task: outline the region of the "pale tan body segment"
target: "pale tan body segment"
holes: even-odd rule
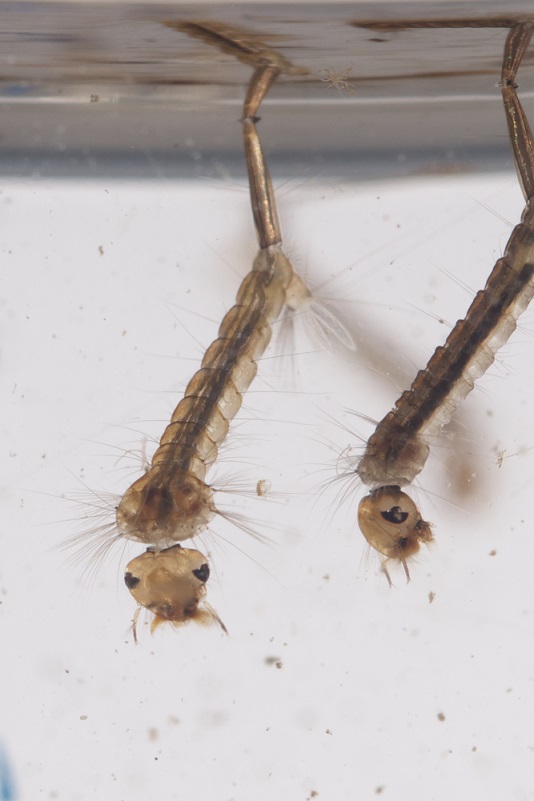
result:
[[[356,468],[357,476],[373,491],[360,502],[358,517],[359,525],[368,542],[387,558],[383,568],[388,578],[387,559],[401,561],[409,580],[406,559],[418,551],[420,543],[432,540],[431,528],[421,517],[414,503],[400,488],[411,483],[424,466],[433,440],[450,420],[458,407],[473,388],[475,382],[494,361],[496,353],[514,331],[520,314],[526,309],[534,294],[534,149],[532,133],[516,92],[515,76],[534,31],[534,21],[521,22],[497,20],[495,27],[511,27],[505,44],[501,80],[502,94],[516,168],[526,202],[521,221],[513,230],[502,258],[498,260],[487,281],[485,288],[477,294],[464,319],[457,322],[443,346],[437,348],[425,369],[418,373],[410,389],[403,393],[393,408],[379,424],[367,444],[365,452]]]
[[[197,551],[181,548],[179,543],[204,531],[217,513],[213,490],[206,482],[206,473],[216,460],[219,447],[243,401],[243,394],[256,376],[258,358],[265,352],[272,335],[271,326],[288,302],[292,303],[296,290],[310,294],[282,250],[280,230],[272,185],[256,129],[256,113],[264,96],[281,71],[302,72],[266,46],[242,32],[213,23],[190,23],[183,25],[167,24],[217,46],[256,68],[245,98],[242,125],[252,208],[260,248],[251,271],[241,283],[234,305],[225,316],[220,326],[217,339],[208,347],[199,369],[189,383],[164,432],[147,472],[133,483],[123,496],[116,511],[116,524],[119,536],[147,544],[149,549],[128,564],[125,582],[139,604],[154,613],[153,629],[162,621],[180,625],[192,619],[202,622],[217,622],[226,631],[222,621],[205,601],[205,584],[209,576],[208,560]]]

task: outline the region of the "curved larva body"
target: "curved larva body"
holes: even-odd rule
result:
[[[216,340],[208,347],[199,369],[191,379],[162,436],[147,473],[135,481],[122,498],[116,510],[116,525],[120,536],[147,544],[151,548],[128,564],[125,581],[137,603],[155,613],[154,626],[166,620],[178,625],[192,619],[203,621],[217,620],[225,632],[225,626],[204,600],[209,569],[205,557],[197,551],[183,550],[177,543],[195,536],[206,528],[217,512],[211,487],[206,483],[206,473],[217,457],[219,446],[227,435],[230,423],[241,407],[243,395],[256,375],[258,358],[265,352],[271,337],[271,324],[277,319],[292,293],[295,272],[283,251],[273,189],[256,128],[256,114],[264,96],[281,71],[303,73],[278,54],[245,32],[216,23],[193,22],[171,26],[213,45],[255,67],[244,102],[242,126],[253,216],[260,247],[252,268],[239,287],[235,304],[223,318]]]
[[[293,270],[280,245],[273,245],[259,252],[251,272],[244,279],[237,294],[236,303],[225,316],[220,326],[217,339],[208,347],[199,370],[195,373],[162,436],[148,472],[135,481],[122,497],[116,512],[117,529],[121,536],[161,548],[191,538],[206,528],[216,513],[212,490],[205,482],[206,472],[216,460],[219,446],[226,436],[231,421],[241,406],[243,395],[257,373],[257,360],[264,352],[271,338],[271,323],[277,319],[284,305],[286,292],[293,278]]]
[[[478,292],[465,317],[455,325],[444,345],[437,348],[425,369],[418,373],[410,389],[401,395],[394,408],[380,423],[368,442],[365,453],[358,465],[357,472],[364,483],[372,488],[388,484],[402,486],[409,485],[424,467],[432,440],[450,420],[458,407],[473,388],[476,380],[492,365],[498,350],[509,338],[515,329],[519,316],[528,306],[534,294],[534,209],[529,200],[523,213],[521,223],[514,228],[502,258],[498,260],[483,290]]]

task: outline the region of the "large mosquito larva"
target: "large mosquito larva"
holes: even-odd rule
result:
[[[216,460],[219,446],[227,435],[230,423],[241,406],[244,393],[256,375],[258,358],[263,354],[271,338],[271,325],[279,316],[286,303],[294,302],[295,282],[301,282],[284,253],[272,185],[256,129],[257,111],[267,91],[282,71],[302,72],[266,46],[242,32],[213,23],[190,23],[186,25],[167,23],[171,26],[216,45],[255,67],[244,102],[242,125],[252,208],[259,246],[252,270],[241,283],[234,305],[225,316],[220,326],[217,339],[208,347],[199,369],[190,381],[163,434],[148,471],[133,483],[123,496],[116,510],[117,535],[149,545],[148,551],[130,562],[126,574],[126,584],[137,602],[155,614],[153,628],[164,620],[179,625],[190,619],[217,622],[226,631],[222,621],[204,601],[209,570],[206,558],[198,552],[181,548],[177,544],[204,531],[217,513],[213,489],[206,482],[206,473]]]
[[[356,472],[363,483],[371,488],[371,493],[359,503],[358,522],[367,541],[386,558],[383,568],[389,581],[387,562],[395,559],[402,564],[409,580],[407,558],[419,551],[419,545],[432,539],[430,525],[423,520],[416,506],[401,488],[412,483],[424,466],[429,453],[430,444],[450,420],[477,380],[493,362],[497,352],[515,330],[518,318],[527,307],[534,294],[534,147],[532,133],[516,92],[516,73],[532,37],[534,21],[505,21],[510,28],[505,44],[500,85],[516,169],[526,202],[521,221],[513,230],[502,257],[497,262],[487,281],[485,288],[477,294],[464,319],[457,322],[443,346],[437,348],[425,369],[418,373],[410,389],[403,393],[369,439],[363,456],[356,467]]]

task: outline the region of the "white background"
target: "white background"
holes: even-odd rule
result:
[[[347,464],[339,456],[350,444],[354,460],[374,426],[346,409],[380,420],[468,305],[502,251],[523,204],[514,173],[500,175],[429,178],[362,185],[312,181],[300,186],[278,184],[283,228],[289,255],[352,332],[357,352],[318,352],[303,332],[280,346],[286,359],[269,350],[210,481],[219,486],[233,476],[252,491],[260,478],[273,481],[268,500],[219,493],[217,503],[252,518],[266,545],[219,519],[196,547],[210,554],[213,570],[208,597],[229,629],[162,627],[153,638],[144,624],[136,647],[129,627],[135,606],[122,581],[124,565],[140,548],[112,551],[103,565],[87,559],[74,567],[56,546],[92,525],[89,506],[103,493],[121,494],[142,469],[141,450],[149,454],[253,260],[255,241],[245,188],[215,183],[13,183],[2,187],[1,241],[4,264],[1,298],[2,474],[0,736],[13,770],[17,799],[180,799],[222,801],[317,798],[336,801],[382,797],[400,801],[484,798],[489,801],[534,799],[532,714],[533,556],[531,485],[534,461],[531,312],[458,415],[456,432],[440,439],[419,481],[415,499],[435,528],[435,543],[411,565],[412,582],[395,572],[391,591],[356,527],[356,507],[365,489],[334,478]]]

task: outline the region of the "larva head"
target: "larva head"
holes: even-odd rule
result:
[[[213,491],[205,483],[189,473],[184,473],[174,477],[172,481],[159,481],[157,468],[152,468],[149,472],[133,483],[123,496],[116,511],[116,524],[120,535],[126,538],[160,547],[167,546],[192,537],[206,529],[216,512],[213,500]]]
[[[176,626],[182,625],[192,620],[202,623],[209,624],[216,622],[226,631],[224,625],[213,609],[206,604],[200,607],[206,595],[206,583],[210,574],[209,566],[206,557],[197,550],[182,548],[179,544],[158,552],[149,550],[129,562],[126,568],[125,583],[137,603],[154,614],[151,631],[163,622],[170,622]]]
[[[386,486],[374,490],[360,502],[358,510],[358,522],[363,535],[371,546],[389,559],[397,560],[402,563],[408,576],[406,559],[418,552],[421,542],[431,542],[432,536],[430,524],[422,520],[419,510],[410,497],[397,486]]]

